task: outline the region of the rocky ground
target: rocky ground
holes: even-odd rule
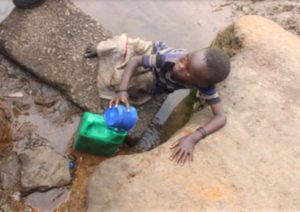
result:
[[[240,17],[244,15],[257,15],[265,17],[276,22],[280,25],[285,29],[294,33],[295,34],[300,35],[300,1],[298,0],[252,0],[238,1],[228,0],[228,3],[232,6],[234,13],[235,17]]]
[[[110,34],[93,20],[91,25],[78,29],[74,17],[80,16],[80,21],[91,21],[87,16],[83,15],[71,4],[67,3],[68,10],[60,9],[58,20],[70,22],[69,26],[59,25],[60,32],[51,31],[58,19],[45,25],[34,17],[43,16],[46,9],[49,17],[54,14],[54,2],[59,2],[62,8],[66,6],[65,1],[54,0],[40,10],[30,11],[14,11],[11,20],[6,21],[0,30],[1,51],[13,58],[39,78],[28,74],[1,56],[0,61],[0,154],[0,208],[5,211],[32,210],[27,204],[45,211],[53,210],[56,206],[67,199],[60,207],[60,211],[90,211],[124,211],[189,209],[193,211],[206,210],[258,210],[262,209],[283,210],[300,210],[299,201],[299,146],[297,142],[300,136],[294,126],[299,126],[299,86],[294,82],[300,79],[296,72],[299,68],[299,40],[272,23],[262,19],[250,17],[240,20],[219,35],[213,44],[225,48],[232,56],[233,72],[231,77],[222,87],[221,92],[229,119],[225,129],[205,140],[196,150],[196,160],[190,168],[179,168],[174,166],[167,160],[169,144],[179,136],[192,130],[211,116],[208,110],[195,114],[190,122],[174,137],[157,149],[147,153],[123,156],[124,152],[120,152],[120,156],[97,165],[106,158],[68,151],[78,124],[82,110],[68,102],[65,97],[83,108],[98,110],[93,89],[87,87],[82,94],[75,89],[81,89],[85,82],[81,81],[77,86],[78,78],[89,80],[85,73],[96,65],[95,60],[87,61],[80,57],[88,41],[97,42]],[[256,14],[264,16],[278,23],[284,28],[299,35],[299,1],[261,1],[257,0],[241,1],[228,0],[224,4],[212,6],[216,12],[229,5],[233,8],[236,18],[246,14]],[[175,114],[166,124],[173,129],[183,125]],[[191,113],[190,104],[176,109],[182,114]],[[32,41],[47,47],[34,49],[30,48]],[[69,169],[69,162],[76,160],[77,170]],[[62,92],[56,91],[44,83],[40,83],[40,79],[56,87]],[[51,44],[53,33],[63,35]],[[94,30],[106,33],[93,38]],[[63,55],[63,45],[73,48],[66,50],[69,54]],[[173,133],[164,131],[164,139],[169,137]],[[23,34],[25,24],[27,29],[34,29]],[[17,23],[17,27],[9,28],[13,22]],[[40,193],[54,187],[63,187]],[[28,52],[33,55],[28,61]],[[31,25],[35,19],[37,25]],[[144,111],[154,107],[150,105]],[[64,67],[64,72],[57,74]],[[32,40],[26,41],[29,35]]]
[[[192,131],[197,127],[202,125],[211,117],[211,112],[207,109],[195,114],[187,125],[163,145],[149,152],[126,156],[119,156],[101,163],[91,177],[88,186],[88,211],[139,211],[143,210],[154,211],[158,210],[165,211],[279,211],[283,210],[292,211],[300,211],[300,147],[299,143],[300,135],[298,128],[300,124],[300,89],[299,85],[300,75],[300,39],[282,28],[272,21],[256,16],[244,16],[218,35],[213,45],[230,50],[231,44],[236,51],[231,60],[232,64],[231,74],[220,91],[228,121],[226,126],[221,130],[205,139],[197,145],[194,155],[194,161],[190,166],[180,167],[171,163],[168,158],[171,153],[169,146],[180,137]],[[240,49],[235,48],[237,41],[240,45]]]

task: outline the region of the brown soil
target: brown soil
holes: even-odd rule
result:
[[[70,196],[67,202],[62,204],[56,211],[85,211],[87,206],[86,201],[86,187],[88,180],[89,177],[99,163],[103,161],[108,158],[87,154],[79,152],[78,151],[74,151],[73,155],[76,160],[76,170],[74,174],[74,180],[71,187],[71,191]]]

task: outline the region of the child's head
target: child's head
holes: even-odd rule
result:
[[[176,78],[184,82],[200,86],[206,86],[213,85],[224,80],[228,75],[230,71],[230,60],[227,54],[223,50],[215,48],[208,48],[206,49],[200,50],[190,53],[183,57],[178,60],[175,64],[172,72]]]

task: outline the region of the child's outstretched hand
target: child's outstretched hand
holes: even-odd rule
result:
[[[87,47],[85,51],[84,57],[87,58],[96,57],[97,55],[97,49],[94,47]]]
[[[119,91],[116,95],[116,97],[109,102],[109,108],[111,108],[114,104],[116,108],[117,106],[118,108],[118,106],[120,102],[125,104],[126,107],[129,112],[130,108],[130,104],[128,99],[128,95],[127,91]]]
[[[179,163],[182,167],[188,160],[189,163],[193,161],[193,151],[195,146],[198,141],[199,140],[195,140],[191,135],[187,135],[181,138],[171,145],[170,149],[174,150],[173,151],[170,157],[170,160],[175,162],[174,163],[178,165]]]

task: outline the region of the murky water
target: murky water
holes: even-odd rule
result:
[[[70,192],[67,188],[54,188],[56,189],[52,189],[46,192],[35,192],[28,196],[26,198],[25,202],[30,205],[36,208],[38,208],[44,212],[50,212],[55,210],[59,204],[60,204],[69,198]]]
[[[27,145],[37,145],[45,143],[53,148],[59,153],[64,155],[73,135],[77,128],[80,118],[80,110],[71,104],[57,91],[49,86],[38,82],[31,76],[25,73],[17,66],[5,59],[2,59],[1,64],[1,77],[0,86],[1,84],[0,96],[8,105],[12,111],[12,124],[13,132],[14,150],[18,152],[23,150]]]
[[[227,6],[220,9],[217,5],[224,1],[216,0],[200,0],[196,1],[188,0],[184,1],[172,0],[147,0],[142,1],[116,0],[111,1],[107,0],[72,0],[78,7],[101,23],[115,35],[126,32],[131,37],[139,37],[151,40],[157,40],[165,42],[171,46],[185,48],[192,50],[207,47],[217,33],[219,29],[231,21],[231,11]]]
[[[13,10],[14,6],[12,2],[12,0],[0,0],[0,22],[4,20],[9,14],[9,13]]]
[[[0,100],[6,103],[7,107],[11,110],[11,121],[13,132],[13,147],[14,151],[19,152],[26,148],[38,145],[47,145],[52,147],[57,152],[64,155],[72,141],[72,137],[76,131],[79,123],[81,111],[72,105],[56,90],[44,84],[37,81],[30,75],[25,73],[17,66],[5,59],[0,59]],[[60,188],[58,189],[52,189],[46,192],[35,192],[29,195],[25,199],[25,203],[31,205],[32,207],[39,208],[43,211],[51,211],[68,198],[70,191],[66,188]]]

